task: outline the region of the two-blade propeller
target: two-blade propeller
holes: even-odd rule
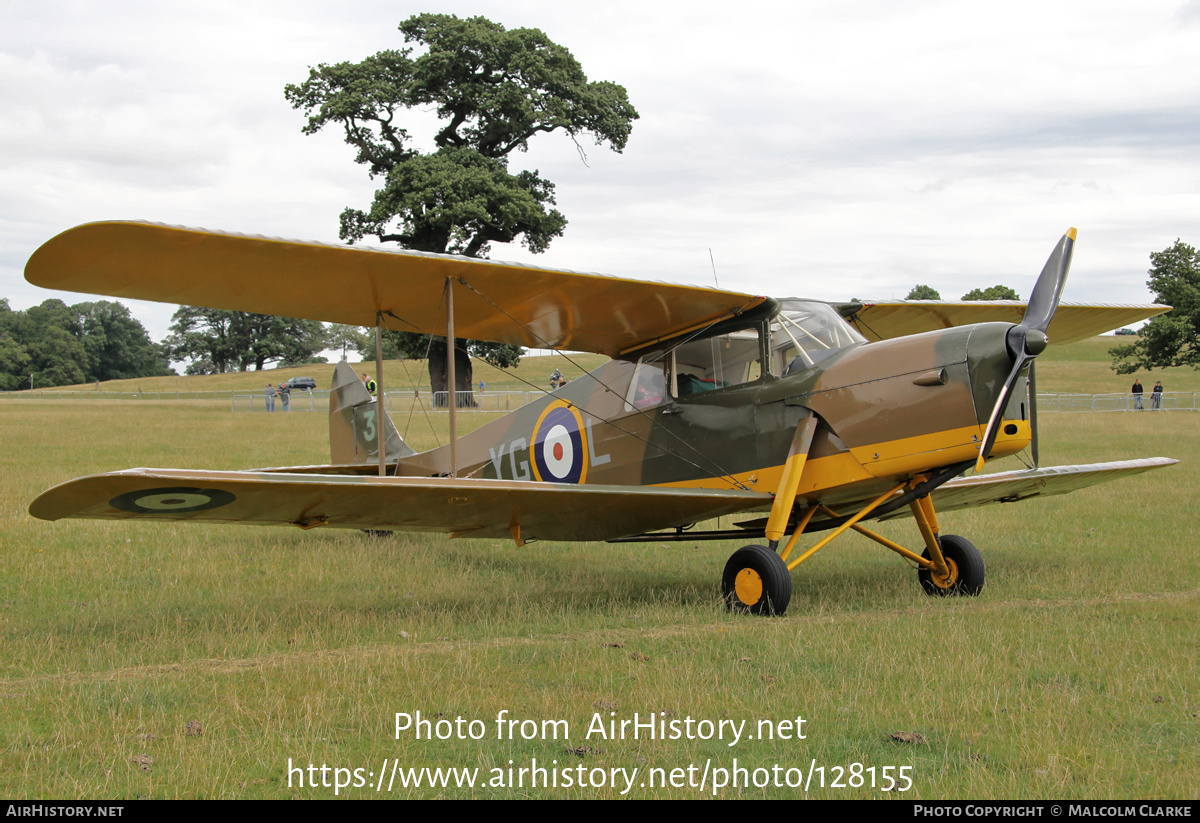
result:
[[[980,471],[995,442],[1003,409],[1023,367],[1045,349],[1048,342],[1046,331],[1057,308],[1069,271],[1077,230],[1071,228],[1064,235],[1048,259],[1036,283],[1021,322],[1009,330],[1006,337],[1007,352],[1013,359],[1013,367],[1004,383],[989,419],[975,468],[976,472]]]

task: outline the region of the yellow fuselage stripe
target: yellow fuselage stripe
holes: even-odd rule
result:
[[[798,496],[815,494],[823,490],[866,480],[907,476],[934,468],[973,459],[977,456],[983,427],[975,425],[853,448],[846,452],[806,460],[797,492]],[[786,463],[749,471],[685,481],[655,484],[660,487],[683,488],[730,488],[730,478],[752,490],[773,493],[780,488]],[[993,458],[1011,455],[1026,447],[1032,438],[1028,421],[1004,421],[993,448]],[[1005,434],[1003,428],[1010,424],[1017,426],[1016,434]]]

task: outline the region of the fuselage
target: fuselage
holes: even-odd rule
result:
[[[710,337],[699,335],[613,361],[520,409],[459,439],[456,476],[589,484],[751,489],[775,492],[796,427],[802,418],[815,413],[820,423],[803,472],[799,495],[828,504],[859,498],[896,480],[977,457],[988,416],[1012,362],[1003,345],[1010,324],[993,323],[959,327],[868,344],[826,304],[781,300],[782,309],[774,315]],[[1003,456],[1023,449],[1031,440],[1024,386],[1008,405],[992,456]],[[450,474],[448,449],[442,448],[400,461],[401,475]]]

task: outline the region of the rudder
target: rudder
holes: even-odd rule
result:
[[[329,418],[331,461],[335,464],[373,463],[378,461],[377,405],[359,377],[346,361],[336,364],[330,393]],[[385,429],[385,448],[386,462],[390,463],[417,453],[401,439],[385,410],[382,416]]]

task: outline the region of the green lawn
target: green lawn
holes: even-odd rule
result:
[[[854,534],[838,540],[796,571],[793,601],[785,619],[730,616],[719,603],[719,572],[737,544],[529,544],[403,535],[386,538],[318,530],[34,520],[25,512],[30,500],[51,485],[88,473],[143,465],[224,469],[324,462],[328,455],[324,414],[234,415],[221,403],[31,400],[0,405],[0,549],[4,560],[0,599],[0,794],[15,798],[328,798],[335,778],[361,784],[338,789],[339,797],[617,797],[623,786],[564,787],[565,776],[639,769],[629,797],[710,797],[721,769],[773,770],[785,787],[720,788],[719,797],[883,797],[884,774],[911,777],[908,798],[1195,798],[1200,781],[1199,560],[1195,548],[1200,453],[1193,414],[1043,414],[1043,464],[1075,463],[1158,455],[1179,457],[1181,465],[1060,498],[945,515],[943,529],[972,538],[988,562],[987,585],[978,599],[931,600],[899,558]],[[737,722],[756,739],[608,739],[586,734],[594,720],[632,720]],[[374,788],[393,766],[478,768],[476,788]],[[429,720],[479,720],[486,732],[481,739],[416,739],[411,729],[396,735],[397,712]],[[485,785],[535,761],[557,774],[557,789]],[[533,739],[496,733],[499,712],[537,723]],[[691,766],[695,781],[708,766],[706,788],[649,786]],[[1105,363],[1080,357],[1069,365],[1078,380],[1101,380]],[[301,785],[297,769],[328,764],[330,787]],[[910,548],[921,542],[910,522],[879,527]],[[558,358],[535,358],[523,365],[536,383]],[[571,738],[556,740],[542,721],[566,720]],[[807,791],[785,786],[801,772],[814,775]]]

